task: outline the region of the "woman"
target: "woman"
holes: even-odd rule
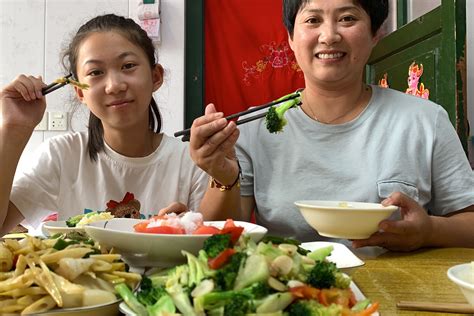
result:
[[[251,213],[255,209],[257,222],[269,228],[270,233],[295,237],[305,241],[321,239],[303,218],[292,202],[305,199],[378,202],[400,206],[400,220],[388,220],[380,223],[380,230],[368,239],[353,241],[353,247],[382,246],[389,249],[407,251],[428,246],[474,246],[474,176],[455,132],[449,121],[446,113],[439,105],[392,90],[364,84],[363,71],[370,54],[379,39],[379,29],[388,14],[388,1],[372,0],[283,0],[284,21],[289,35],[289,43],[305,76],[305,88],[303,92],[301,109],[288,110],[286,117],[288,124],[282,133],[276,135],[267,133],[263,119],[240,126],[240,132],[234,122],[227,122],[212,104],[208,105],[204,116],[195,120],[192,127],[190,149],[193,160],[213,178],[214,187],[208,189],[200,207],[209,220],[234,216],[248,221]],[[238,158],[242,172],[241,186],[233,185],[239,174]]]
[[[96,17],[81,26],[65,53],[67,70],[82,83],[89,85],[88,89],[75,88],[77,98],[91,110],[87,133],[72,133],[54,138],[43,144],[36,162],[12,183],[19,158],[35,126],[40,122],[46,107],[46,102],[41,90],[45,85],[40,77],[21,75],[0,92],[0,107],[3,119],[0,129],[0,171],[0,221],[2,236],[23,220],[35,228],[49,212],[59,212],[59,220],[83,213],[84,208],[102,211],[109,200],[120,200],[130,191],[141,204],[141,213],[146,216],[171,210],[182,211],[188,206],[196,211],[207,184],[205,173],[194,165],[182,143],[161,133],[161,118],[152,94],[163,84],[163,68],[155,61],[155,49],[151,40],[143,30],[131,19],[110,14]]]

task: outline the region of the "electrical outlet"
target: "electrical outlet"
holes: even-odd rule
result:
[[[48,130],[62,131],[66,131],[67,130],[68,120],[68,113],[66,112],[48,112]]]
[[[38,125],[34,128],[34,130],[39,131],[44,131],[48,129],[48,114],[49,113],[45,112],[42,119]]]

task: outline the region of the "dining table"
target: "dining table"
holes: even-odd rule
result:
[[[466,314],[442,312],[405,310],[397,308],[397,303],[401,301],[441,303],[457,303],[468,304],[459,287],[447,277],[447,270],[454,265],[474,261],[474,249],[464,248],[430,248],[409,252],[392,252],[388,251],[375,255],[354,251],[357,256],[363,260],[365,264],[351,272],[351,276],[354,282],[365,296],[380,304],[379,311],[380,315],[466,315]]]

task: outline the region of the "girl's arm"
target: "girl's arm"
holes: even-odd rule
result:
[[[0,91],[0,170],[2,175],[0,178],[0,221],[1,233],[6,233],[10,229],[21,222],[22,218],[21,214],[15,206],[9,200],[14,176],[21,155],[36,125],[41,121],[46,107],[46,103],[41,91],[41,88],[45,85],[40,77],[37,78],[30,76],[21,75]]]

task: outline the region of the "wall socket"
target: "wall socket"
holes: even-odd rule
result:
[[[59,131],[66,131],[68,127],[68,113],[66,112],[48,112],[48,130]]]

